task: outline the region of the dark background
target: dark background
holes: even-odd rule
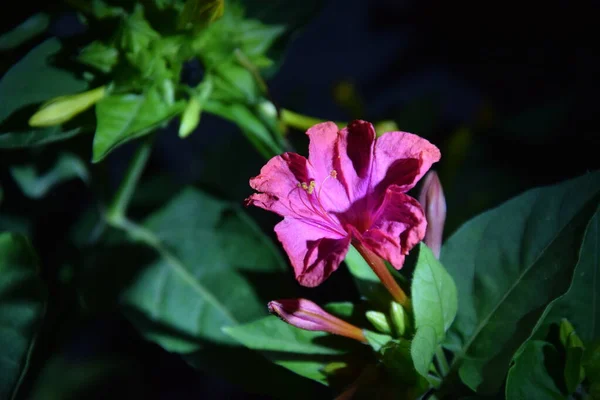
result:
[[[529,188],[558,182],[600,167],[599,142],[596,126],[599,54],[592,34],[599,6],[584,2],[496,2],[392,0],[334,0],[319,2],[289,0],[286,7],[299,10],[297,21],[287,13],[285,20],[301,27],[286,47],[279,70],[268,80],[270,93],[277,105],[311,116],[339,121],[361,118],[374,122],[392,118],[402,130],[422,135],[440,147],[443,159],[434,167],[440,174],[448,205],[447,236],[469,218]],[[75,361],[110,356],[126,368],[82,385],[92,386],[86,398],[126,397],[155,399],[188,398],[254,398],[222,379],[196,372],[176,356],[142,340],[130,324],[116,312],[89,319],[73,321],[52,331],[55,339],[47,355],[56,351]],[[164,173],[172,184],[196,183],[240,203],[251,192],[246,180],[257,173],[263,161],[231,124],[205,114],[200,129],[184,142],[177,138],[175,125],[160,134],[146,178]],[[35,234],[42,258],[54,259],[56,246],[90,200],[75,183],[55,192]],[[42,10],[58,12],[49,33],[66,37],[81,31],[76,19],[57,2],[2,2],[0,9],[1,30],[6,32],[32,14]],[[108,182],[116,188],[135,144],[130,144],[114,152],[108,159]],[[313,292],[312,298],[341,299],[348,277],[341,273]],[[266,2],[255,1],[254,16],[278,23],[279,10]],[[306,151],[304,134],[291,131],[291,140],[301,154]],[[251,209],[251,215],[259,216],[266,231],[276,219]],[[68,306],[54,312],[68,319]],[[34,370],[44,367],[43,357],[34,363]],[[2,72],[11,64],[1,60]],[[4,191],[19,190],[7,184]],[[65,369],[63,378],[75,372]],[[32,204],[21,205],[22,213]]]

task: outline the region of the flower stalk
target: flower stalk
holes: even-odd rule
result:
[[[358,251],[391,295],[394,300],[406,309],[409,309],[411,305],[409,298],[403,290],[398,284],[388,269],[383,260],[361,243],[360,241],[354,240],[353,245]]]

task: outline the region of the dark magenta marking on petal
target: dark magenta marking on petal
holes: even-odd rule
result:
[[[375,133],[371,124],[365,121],[354,121],[346,128],[348,129],[347,142],[347,154],[357,174],[361,178],[365,178],[370,172],[372,156],[372,148],[375,138]]]

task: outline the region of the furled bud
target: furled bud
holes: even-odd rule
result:
[[[366,317],[373,326],[380,332],[387,334],[391,334],[391,329],[386,316],[382,312],[376,311],[366,311]]]
[[[399,304],[395,302],[391,302],[390,311],[390,317],[395,333],[399,336],[404,336],[406,332],[409,327],[409,320],[404,308]]]
[[[316,331],[322,331],[351,338],[363,342],[367,341],[361,329],[338,318],[328,313],[313,302],[305,299],[286,299],[269,302],[268,307],[270,312],[276,315],[289,324],[305,330]]]
[[[95,89],[74,95],[59,96],[45,103],[41,107],[29,120],[29,125],[33,127],[43,127],[59,125],[71,119],[75,116],[88,109],[104,97],[106,92],[105,85]]]
[[[178,134],[180,138],[184,138],[188,136],[193,132],[198,125],[200,120],[200,114],[202,110],[202,106],[200,102],[195,98],[191,97],[186,108],[185,109],[182,116]]]
[[[442,244],[443,232],[446,215],[446,202],[441,183],[437,174],[435,171],[430,171],[426,176],[419,196],[419,200],[424,210],[428,225],[424,240],[425,244],[431,249],[436,258],[439,258]]]

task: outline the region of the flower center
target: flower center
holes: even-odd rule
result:
[[[340,226],[339,222],[335,221],[327,211],[323,205],[321,198],[321,193],[327,180],[331,178],[333,179],[337,179],[337,170],[332,170],[329,174],[318,186],[318,190],[315,192],[317,185],[315,181],[311,180],[308,182],[298,182],[296,185],[298,189],[302,189],[306,194],[306,199],[301,194],[299,197],[302,202],[307,209],[313,212],[331,224],[335,231],[341,234],[339,227]]]

